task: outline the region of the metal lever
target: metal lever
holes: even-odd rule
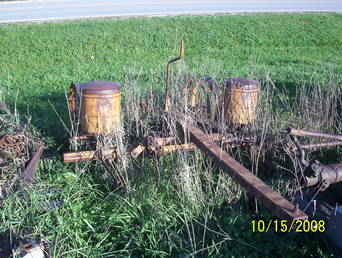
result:
[[[169,91],[170,79],[170,65],[180,60],[184,57],[184,40],[181,40],[180,43],[180,52],[179,56],[168,61],[166,68],[166,72],[165,91],[165,109],[164,107],[165,112],[168,112],[170,110],[171,100]]]

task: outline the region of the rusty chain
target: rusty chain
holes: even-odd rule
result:
[[[5,135],[0,138],[0,151],[3,152],[9,153],[14,156],[16,157],[20,157],[26,154],[25,149],[28,140],[26,136],[22,134],[19,135]]]

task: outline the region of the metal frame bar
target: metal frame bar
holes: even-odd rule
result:
[[[197,147],[211,156],[216,161],[217,165],[230,175],[234,180],[249,192],[264,203],[264,204],[270,211],[274,215],[279,218],[286,219],[290,221],[301,219],[308,219],[307,215],[292,203],[283,197],[260,179],[254,175],[246,168],[229,155],[228,153],[224,151],[212,140],[203,132],[199,129],[185,123],[183,119],[176,122],[182,127],[185,132],[189,133],[190,137],[190,141],[194,143]]]
[[[23,180],[26,184],[30,184],[34,182],[35,174],[37,168],[41,157],[43,153],[44,149],[44,147],[43,146],[39,146],[38,150],[36,151],[31,159],[23,172]]]
[[[290,128],[288,128],[287,131],[288,134],[295,136],[307,136],[321,138],[325,138],[340,141],[342,141],[342,135],[336,135],[323,133],[310,131],[298,129]]]

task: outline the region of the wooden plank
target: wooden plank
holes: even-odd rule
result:
[[[179,121],[178,122],[184,129],[184,130],[190,134],[190,140],[199,148],[210,155],[217,163],[217,165],[230,175],[233,179],[250,193],[260,200],[269,210],[275,216],[282,219],[286,219],[291,221],[299,219],[307,219],[308,217],[305,213],[289,201],[283,197],[260,179],[254,175],[246,168],[229,155],[228,153],[224,151],[203,132],[199,129],[188,125],[185,127],[183,122]]]

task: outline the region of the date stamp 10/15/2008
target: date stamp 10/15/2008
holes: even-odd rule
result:
[[[260,233],[269,232],[279,232],[283,233],[290,232],[302,232],[307,233],[312,232],[310,233],[321,232],[319,233],[325,232],[326,228],[326,224],[324,220],[292,220],[294,221],[284,220],[273,219],[267,220],[259,219],[255,219],[251,221],[251,226],[252,232]]]

